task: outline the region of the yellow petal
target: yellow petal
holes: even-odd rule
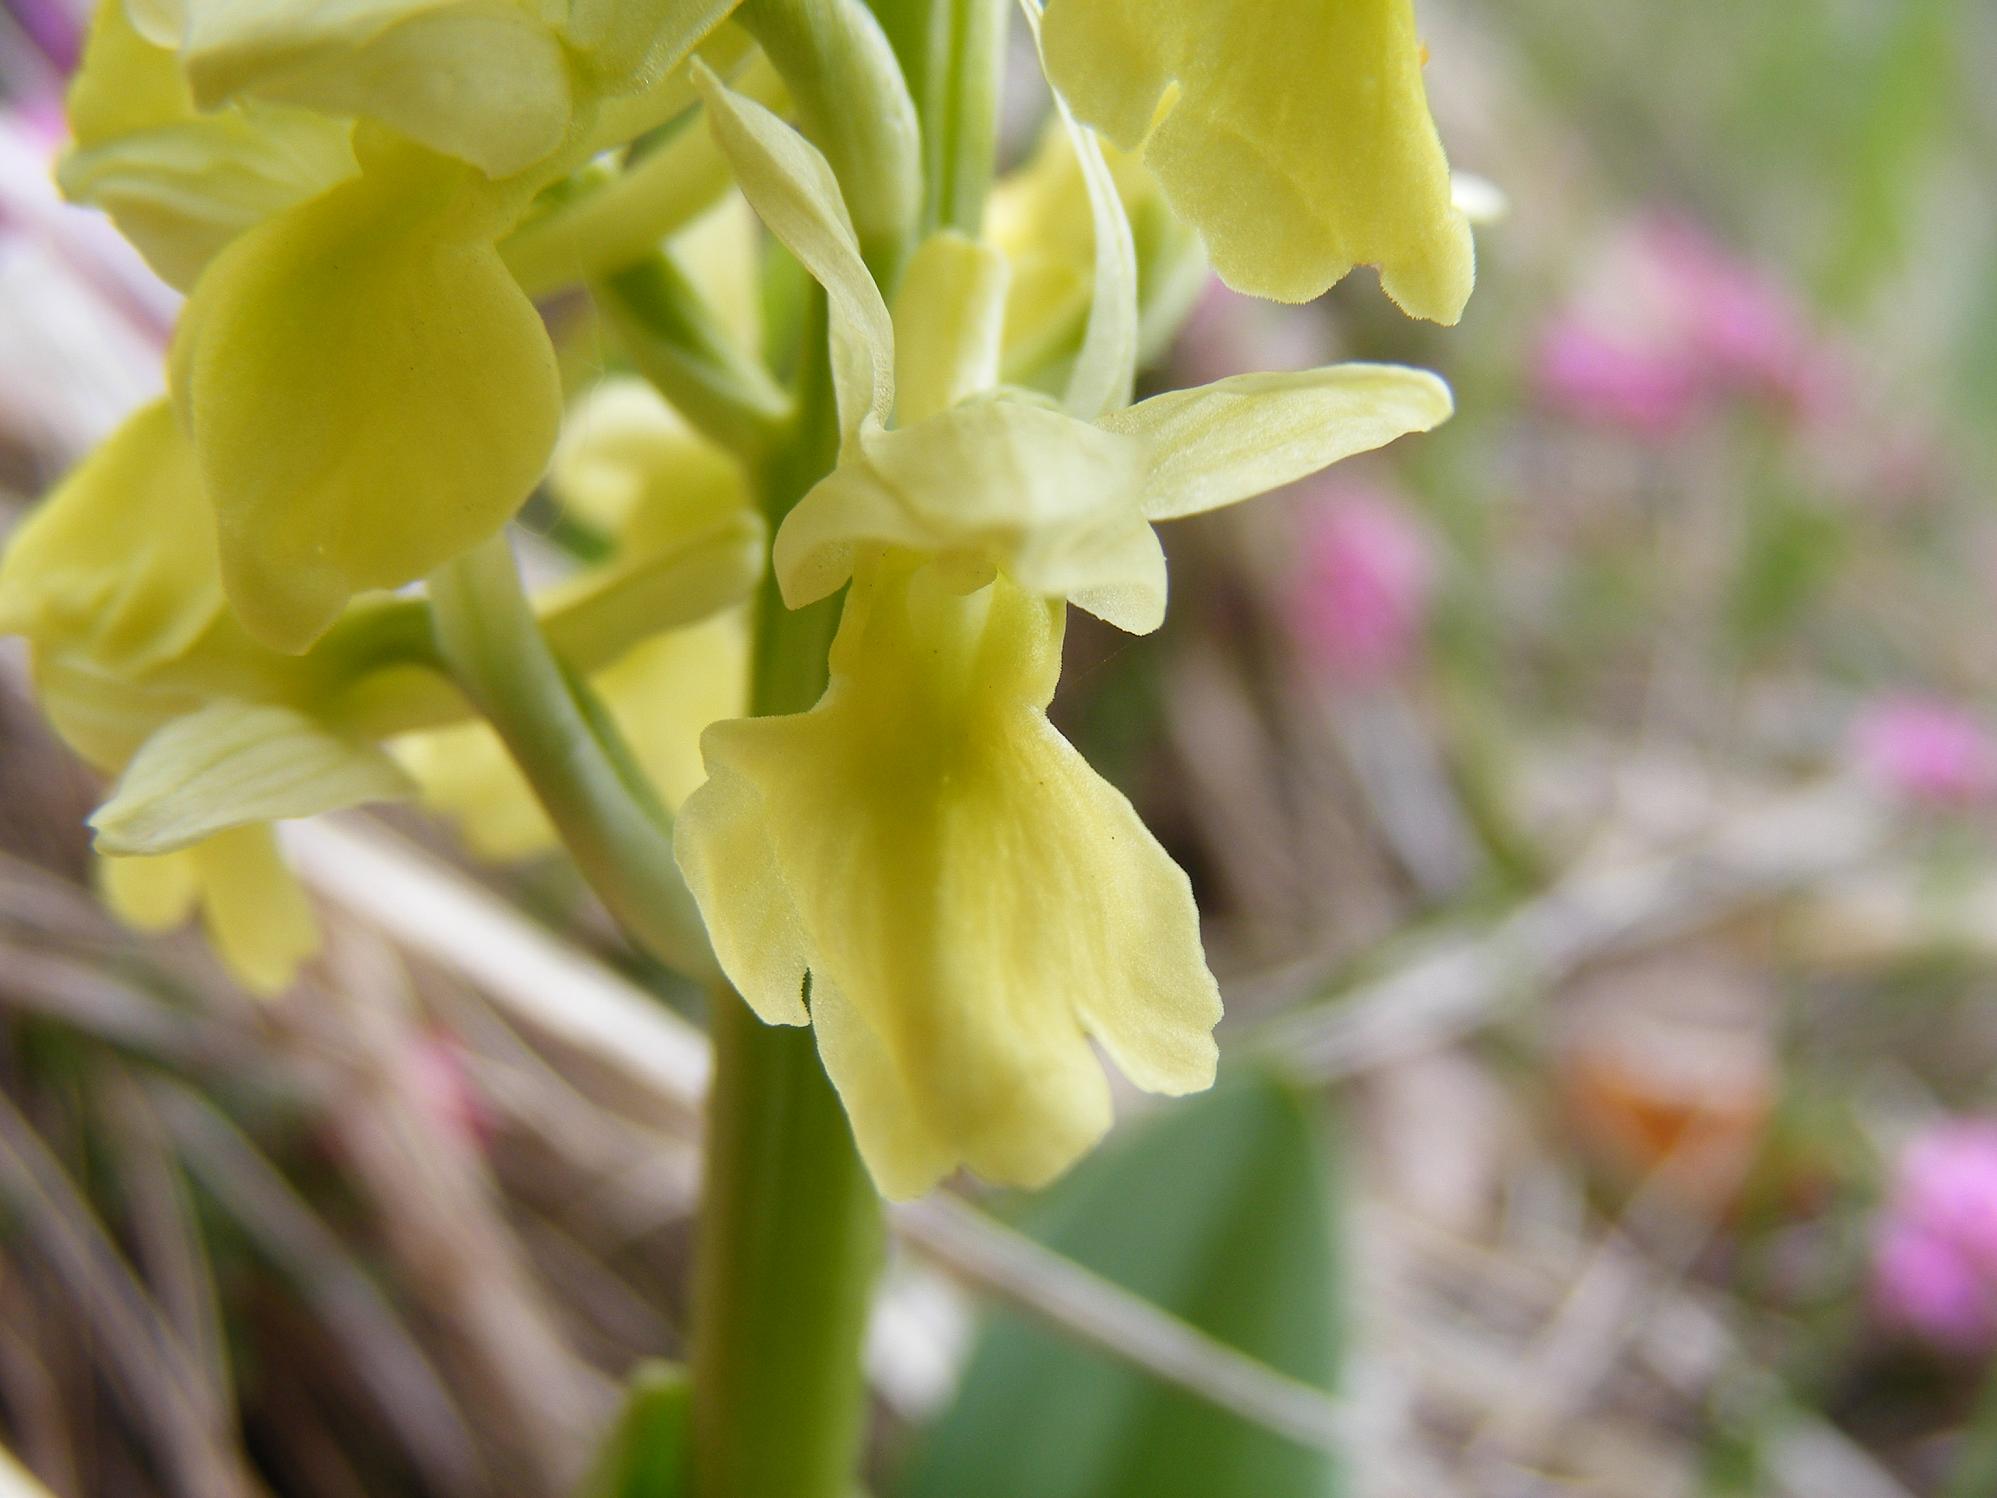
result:
[[[198,103],[210,109],[247,95],[381,122],[425,146],[474,164],[494,178],[513,175],[553,153],[565,138],[573,105],[568,61],[557,34],[531,5],[489,0],[187,0],[188,30],[182,56]]]
[[[71,86],[68,103],[74,145],[61,162],[57,176],[68,197],[104,208],[160,275],[181,290],[190,289],[202,269],[230,240],[265,219],[318,194],[357,172],[347,123],[280,105],[258,104],[198,115],[174,53],[143,38],[130,22],[123,0],[101,0],[82,65]]]
[[[193,914],[200,894],[199,876],[193,856],[185,850],[152,857],[96,857],[92,864],[96,887],[107,908],[121,921],[136,930],[154,935],[176,928]]]
[[[1410,0],[1049,0],[1043,34],[1049,76],[1079,116],[1128,149],[1140,145],[1176,209],[1204,233],[1217,271],[1238,290],[1286,301],[1308,301],[1360,264],[1378,265],[1386,292],[1410,314],[1452,324],[1460,315],[1475,276],[1470,227],[1452,204],[1447,166],[1426,102]]]
[[[226,831],[187,850],[196,865],[205,933],[228,969],[251,991],[270,996],[290,987],[301,964],[319,948],[319,929],[309,901],[284,862],[270,827],[253,823]]]
[[[615,87],[645,75],[656,76],[683,61],[686,55],[733,11],[740,0],[567,0],[562,32],[569,46],[586,57],[595,75]]]
[[[0,565],[0,633],[21,633],[41,646],[79,651],[112,673],[135,673],[181,654],[192,646],[223,610],[213,519],[202,497],[192,453],[169,407],[162,401],[133,415],[34,510],[9,541]]]
[[[687,801],[678,823],[678,855],[730,978],[768,1021],[819,1025],[821,1049],[874,1176],[889,1196],[916,1195],[958,1162],[997,1182],[1040,1185],[1089,1148],[1111,1119],[1106,1084],[1088,1041],[1093,1035],[1138,1084],[1166,1093],[1199,1089],[1212,1081],[1219,996],[1203,961],[1190,886],[1119,794],[1096,776],[1043,716],[1059,669],[1063,609],[1000,580],[970,596],[907,556],[870,563],[849,593],[825,697],[809,714],[717,724],[703,740],[710,780]]]
[[[254,634],[274,648],[297,651],[310,644],[357,590],[405,585],[500,528],[531,490],[554,443],[562,408],[555,359],[539,316],[505,270],[491,240],[507,205],[469,169],[411,149],[370,159],[367,174],[237,240],[209,269],[189,306],[175,350],[176,393],[190,422],[203,483],[217,513],[224,582],[234,609]]]
[[[1217,509],[1295,482],[1344,459],[1440,424],[1454,409],[1448,386],[1432,373],[1400,366],[1353,363],[1315,370],[1237,375],[1203,387],[1166,393],[1102,418],[1102,427],[1143,440],[1152,454],[1143,509],[1151,520],[1164,520]]]
[[[100,895],[114,915],[137,930],[157,935],[178,926],[199,908],[209,940],[231,973],[253,992],[272,995],[290,986],[301,963],[319,948],[319,931],[310,903],[283,860],[268,826],[253,824],[228,831],[188,848],[157,856],[105,858],[94,864]]]
[[[778,532],[773,559],[786,603],[795,608],[835,592],[870,548],[898,547],[941,559],[968,589],[988,581],[995,570],[1037,596],[1065,598],[1133,634],[1156,629],[1165,614],[1166,578],[1163,552],[1139,509],[1147,454],[1144,443],[1023,401],[999,398],[971,401],[911,427],[885,433],[863,428],[855,451],[799,503]]]

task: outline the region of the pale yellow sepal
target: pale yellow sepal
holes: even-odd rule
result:
[[[124,0],[100,0],[84,59],[68,94],[68,112],[74,143],[59,165],[58,180],[67,197],[103,208],[163,279],[183,290],[191,288],[203,268],[230,240],[269,217],[317,195],[357,172],[347,123],[281,105],[255,103],[199,114],[173,52],[148,40],[132,26]]]
[[[1216,270],[1238,290],[1283,301],[1309,301],[1361,264],[1378,265],[1384,290],[1408,313],[1448,324],[1458,320],[1474,282],[1474,250],[1468,224],[1452,204],[1447,164],[1426,101],[1412,0],[1049,0],[1044,23],[1044,53],[1050,79],[1079,117],[1128,149],[1143,145],[1146,158],[1178,211],[1204,233]]]
[[[334,620],[354,592],[407,584],[500,528],[534,486],[557,436],[562,400],[554,355],[540,317],[501,263],[492,241],[514,204],[467,167],[413,148],[385,146],[369,154],[365,175],[238,238],[211,266],[190,302],[174,350],[176,396],[191,430],[203,485],[217,513],[223,576],[231,604],[254,635],[278,650],[302,651]]]
[[[621,89],[658,81],[678,65],[736,9],[741,0],[561,0],[561,33],[567,45],[586,61],[592,74],[610,87]]]
[[[894,403],[894,332],[888,308],[862,256],[859,241],[832,168],[816,147],[764,106],[728,88],[697,58],[692,65],[716,141],[732,163],[740,189],[769,230],[825,289],[829,305],[835,390],[842,432],[851,434],[869,414],[885,423]]]
[[[1142,440],[1151,456],[1142,509],[1150,520],[1161,521],[1213,510],[1280,488],[1359,453],[1374,450],[1405,435],[1431,430],[1452,415],[1453,401],[1447,384],[1430,372],[1403,366],[1352,363],[1318,369],[1233,376],[1206,386],[1163,394],[1102,418],[1101,427]]]
[[[1003,360],[1004,379],[1013,384],[1030,384],[1077,355],[1096,293],[1098,266],[1095,208],[1076,148],[1076,133],[1064,123],[1045,132],[1032,158],[997,183],[987,203],[984,233],[1011,266]],[[1206,284],[1210,268],[1199,236],[1170,210],[1151,173],[1136,156],[1095,138],[1119,195],[1136,254],[1138,305],[1136,363],[1141,368],[1161,359]]]
[[[1139,1087],[1178,1094],[1212,1082],[1220,998],[1202,957],[1191,888],[1122,796],[1095,775],[1043,716],[1058,676],[1063,609],[1000,580],[971,594],[904,554],[866,565],[848,597],[824,699],[805,715],[717,724],[703,739],[710,780],[681,809],[677,852],[726,971],[759,1014],[772,1023],[811,1024],[875,1181],[892,1198],[917,1195],[961,1163],[993,1182],[1037,1186],[1059,1173],[1101,1136],[1112,1116],[1092,1037]]]
[[[230,829],[184,850],[152,857],[99,859],[96,864],[99,891],[112,912],[136,929],[155,933],[173,928],[199,909],[208,939],[231,973],[250,991],[271,996],[291,986],[301,964],[319,948],[319,930],[311,905],[283,860],[270,827],[254,824]]]
[[[1131,226],[1097,134],[1079,123],[1065,98],[1057,90],[1054,103],[1078,167],[1089,207],[1092,251],[1091,287],[1081,346],[1068,379],[1063,405],[1071,412],[1088,420],[1128,403],[1134,386],[1139,336],[1137,260]],[[1023,7],[1046,66],[1044,32],[1037,3]]]
[[[148,855],[176,851],[242,824],[301,818],[372,802],[405,799],[415,788],[389,758],[374,746],[344,739],[296,710],[274,705],[222,701],[165,725],[145,743],[124,773],[109,800],[90,817],[98,850],[109,855]]]

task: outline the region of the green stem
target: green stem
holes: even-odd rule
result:
[[[908,79],[922,129],[925,186],[924,229],[946,227],[977,236],[994,169],[998,108],[1002,82],[1008,0],[872,0],[874,9],[890,39]]]
[[[733,19],[757,41],[790,92],[801,129],[827,158],[838,180],[869,268],[888,293],[911,246],[922,205],[922,154],[916,110],[892,46],[863,0],[745,0]]]
[[[808,1030],[766,1027],[726,988],[717,991],[711,1020],[715,1057],[695,1279],[693,1437],[697,1498],[851,1498],[864,1427],[865,1387],[859,1358],[871,1291],[883,1252],[881,1208]],[[826,683],[826,655],[839,610],[835,599],[796,612],[785,610],[771,581],[758,597],[752,708],[758,716],[803,711],[816,701]],[[821,296],[805,338],[812,355],[800,383],[798,439],[783,448],[764,479],[772,532],[801,494],[830,466],[836,446]]]
[[[673,860],[671,822],[618,745],[607,744],[608,720],[591,713],[543,635],[522,587],[508,540],[503,532],[449,563],[431,578],[430,595],[439,646],[455,679],[499,734],[594,890],[633,939],[659,960],[697,980],[713,982],[719,974],[696,907]]]

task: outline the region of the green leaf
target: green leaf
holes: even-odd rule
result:
[[[684,1368],[660,1361],[641,1364],[628,1383],[625,1401],[585,1481],[577,1488],[576,1498],[676,1498],[687,1490],[686,1473],[691,1387]]]
[[[90,818],[99,852],[114,856],[153,855],[188,847],[230,827],[309,816],[369,802],[405,798],[415,789],[403,773],[379,748],[342,738],[293,708],[224,701],[168,723],[142,745],[109,801]]]
[[[1284,1373],[1330,1390],[1337,1370],[1340,1336],[1329,1173],[1304,1107],[1289,1089],[1253,1075],[1160,1113],[1130,1131],[1038,1201],[1020,1225],[1049,1246]],[[926,1436],[898,1493],[904,1498],[1326,1498],[1341,1486],[1335,1462],[1008,1314],[995,1318],[975,1353],[954,1406]]]

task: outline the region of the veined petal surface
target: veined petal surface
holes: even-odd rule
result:
[[[683,807],[676,834],[680,860],[729,976],[766,1021],[812,1025],[869,1167],[886,1195],[915,1196],[960,1162],[993,1182],[1038,1186],[1063,1170],[1106,1130],[1112,1112],[1091,1036],[1140,1087],[1174,1094],[1211,1083],[1219,997],[1202,955],[1190,886],[1124,800],[1054,730],[1043,715],[1058,673],[1064,608],[1002,578],[968,596],[935,569],[903,554],[867,563],[847,599],[826,696],[808,714],[716,724],[702,740],[710,779]]]

